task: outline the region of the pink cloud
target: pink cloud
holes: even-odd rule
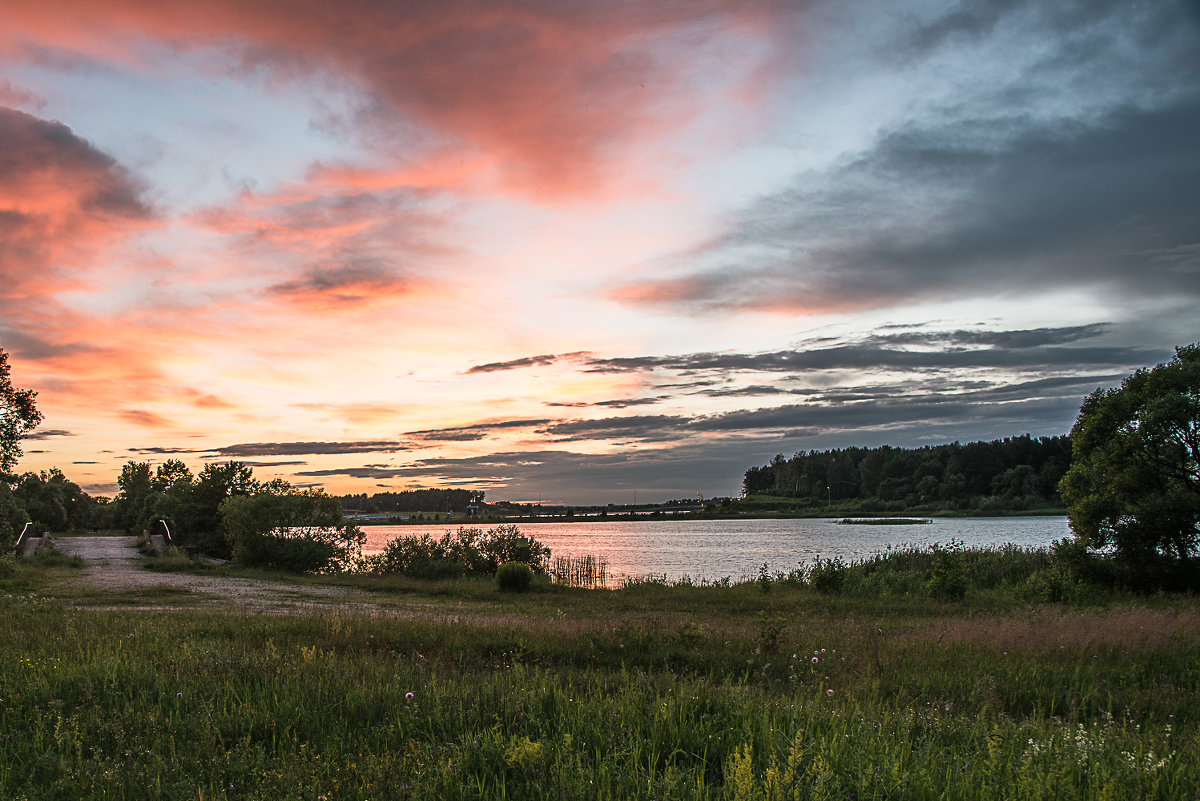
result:
[[[146,410],[131,409],[119,411],[119,416],[128,422],[133,423],[140,426],[162,428],[171,426],[170,421],[158,414]]]
[[[302,306],[320,310],[358,309],[365,305],[385,302],[414,293],[417,283],[390,274],[386,271],[370,266],[341,265],[327,268],[314,267],[301,276],[270,287],[270,292],[284,299]]]
[[[17,107],[39,110],[46,105],[46,100],[41,96],[13,85],[8,79],[0,79],[0,106]]]
[[[227,206],[206,208],[192,217],[194,223],[221,235],[228,249],[224,268],[242,273],[244,263],[255,263],[260,301],[270,304],[280,300],[309,312],[344,312],[396,301],[409,296],[436,294],[440,281],[418,274],[417,264],[424,273],[456,251],[440,242],[448,225],[442,213],[432,210],[424,193],[400,190],[369,191],[308,184],[283,187],[275,193],[262,195],[246,193]]]
[[[132,230],[146,226],[152,214],[141,198],[139,185],[114,160],[74,134],[67,126],[0,106],[0,214],[0,307],[10,311],[16,304],[42,304],[54,292],[79,285],[97,253]]]
[[[642,139],[681,125],[702,112],[713,86],[728,81],[731,98],[753,98],[788,35],[779,23],[785,7],[770,0],[703,0],[669,4],[540,2],[536,0],[460,0],[442,3],[351,0],[340,3],[248,3],[243,0],[195,0],[156,5],[134,0],[66,0],[48,7],[39,0],[9,0],[5,21],[23,40],[125,62],[146,37],[180,50],[224,49],[223,67],[287,82],[325,73],[366,95],[368,109],[355,123],[372,118],[388,152],[395,151],[395,130],[418,131],[422,152],[446,152],[498,171],[505,185],[540,196],[589,195],[601,189],[604,166],[624,160]]]

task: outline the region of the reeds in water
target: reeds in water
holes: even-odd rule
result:
[[[563,585],[588,588],[602,588],[606,586],[608,570],[608,562],[606,558],[588,554],[575,556],[554,556],[550,574],[554,582]]]

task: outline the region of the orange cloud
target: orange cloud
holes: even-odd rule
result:
[[[167,427],[171,426],[170,421],[158,414],[144,410],[130,409],[120,411],[120,417],[127,421],[140,426],[149,427]]]

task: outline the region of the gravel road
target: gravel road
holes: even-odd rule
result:
[[[269,610],[308,609],[325,606],[358,606],[370,603],[368,594],[347,588],[324,586],[316,586],[223,576],[208,576],[153,571],[148,569],[137,549],[137,538],[128,536],[105,536],[101,537],[53,537],[54,546],[63,553],[82,557],[88,563],[83,571],[65,580],[66,584],[103,593],[125,593],[164,588],[173,588],[195,594],[194,599],[181,595],[178,599],[172,598],[172,606],[187,605],[208,607],[221,606]],[[147,607],[161,607],[162,598],[147,597]],[[131,608],[127,602],[120,608]]]

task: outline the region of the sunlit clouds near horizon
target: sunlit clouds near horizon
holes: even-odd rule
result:
[[[236,458],[259,475],[346,494],[433,486],[482,488],[490,498],[585,504],[736,494],[745,468],[801,450],[888,444],[906,446],[1068,432],[1083,396],[1200,339],[1200,6],[1186,0],[1146,3],[701,0],[685,3],[507,1],[430,3],[351,0],[339,4],[195,0],[173,3],[6,0],[0,35],[0,347],[10,354],[14,385],[36,389],[45,421],[24,444],[23,471],[58,467],[91,492],[110,495],[123,462],[182,458],[190,467]]]

